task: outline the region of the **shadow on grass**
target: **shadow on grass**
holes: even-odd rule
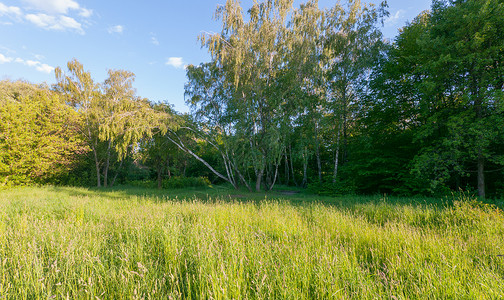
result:
[[[440,209],[453,206],[454,201],[461,198],[458,194],[451,196],[441,198],[427,197],[403,197],[383,195],[348,195],[332,197],[313,194],[303,189],[284,186],[279,186],[272,191],[266,192],[250,192],[244,189],[236,190],[230,186],[220,185],[205,187],[173,189],[154,189],[121,185],[109,188],[51,187],[52,190],[72,196],[85,197],[100,197],[117,200],[146,199],[154,201],[191,201],[196,200],[208,203],[221,202],[250,202],[259,203],[265,200],[286,201],[293,205],[303,205],[315,203],[325,205],[342,208],[353,209],[359,206],[368,205],[417,206],[428,206]],[[484,203],[493,204],[501,208],[504,206],[502,201],[492,200],[488,200]]]

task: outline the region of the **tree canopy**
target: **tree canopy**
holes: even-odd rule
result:
[[[57,85],[51,87],[23,82],[0,81],[0,185],[36,182],[63,182],[63,176],[75,173],[99,186],[109,186],[120,180],[153,179],[160,188],[169,177],[206,176],[213,182],[256,191],[271,190],[278,184],[305,187],[319,194],[378,193],[440,195],[461,189],[476,193],[481,197],[500,197],[504,191],[504,0],[434,0],[431,9],[423,12],[403,27],[394,41],[385,41],[380,30],[388,14],[386,2],[376,5],[354,0],[321,9],[316,0],[309,0],[296,7],[293,0],[255,0],[251,7],[245,9],[238,0],[228,0],[214,12],[222,26],[220,32],[198,36],[202,47],[209,51],[210,61],[186,67],[185,99],[191,110],[189,114],[179,114],[167,103],[158,103],[136,95],[134,86],[135,74],[124,70],[109,70],[107,79],[98,84],[78,60],[69,61],[66,72],[56,68]]]

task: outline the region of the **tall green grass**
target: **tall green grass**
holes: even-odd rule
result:
[[[265,198],[249,202],[241,195],[235,200],[229,196],[196,196],[174,199],[159,192],[118,190],[104,191],[82,189],[45,187],[12,189],[0,192],[0,299],[73,299],[77,298],[100,299],[180,299],[347,299],[493,299],[504,298],[504,250],[504,214],[499,209],[467,199],[461,199],[442,205],[426,204],[383,198],[339,198],[331,205],[320,202],[299,201]]]

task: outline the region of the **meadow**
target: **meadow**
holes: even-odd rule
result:
[[[483,204],[466,195],[458,195],[441,199],[376,196],[319,197],[299,192],[278,191],[266,194],[251,194],[224,189],[156,190],[125,187],[105,190],[48,186],[16,188],[0,191],[0,299],[285,299],[504,299],[504,214],[499,206]]]

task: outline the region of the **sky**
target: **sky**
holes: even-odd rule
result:
[[[107,69],[122,69],[131,71],[136,74],[135,87],[138,95],[157,102],[161,101],[173,104],[177,111],[188,113],[189,109],[184,103],[184,86],[186,79],[184,66],[191,64],[195,65],[211,60],[207,50],[201,47],[197,37],[202,33],[220,32],[220,23],[213,18],[215,10],[219,4],[224,4],[226,0],[148,0],[142,1],[94,0],[0,0],[0,80],[6,79],[15,80],[20,79],[35,83],[55,84],[54,68],[59,66],[66,71],[66,63],[74,58],[78,59],[91,74],[96,82],[102,82],[107,76]],[[431,0],[388,0],[390,16],[385,20],[382,30],[385,37],[393,40],[399,29],[409,22],[422,11],[430,8]],[[319,7],[332,7],[337,0],[319,0]],[[242,6],[245,11],[252,5],[253,0],[242,0]],[[366,2],[377,3],[381,0],[370,0]],[[294,6],[304,1],[296,0]]]

